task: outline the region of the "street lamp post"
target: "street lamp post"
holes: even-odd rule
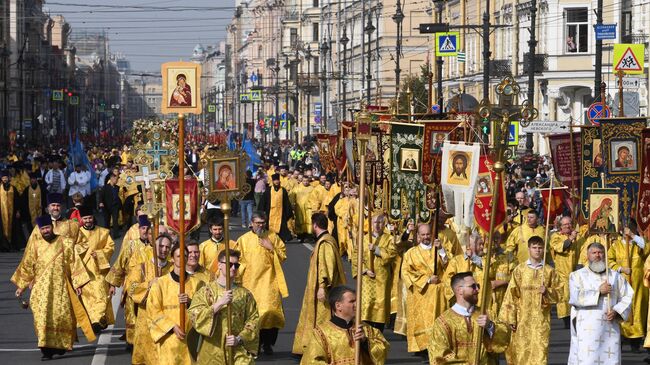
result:
[[[367,65],[366,84],[367,90],[366,99],[367,105],[370,105],[371,95],[371,81],[372,77],[371,72],[371,62],[372,64],[371,55],[371,35],[376,29],[372,23],[372,17],[368,13],[368,20],[366,25],[364,29],[365,32],[368,36],[368,42],[367,40],[368,45],[367,52]]]
[[[274,134],[275,138],[279,139],[279,132],[280,122],[279,115],[280,117],[279,110],[279,73],[281,69],[279,65],[279,55],[278,55],[275,62],[275,66],[273,70],[275,74],[275,85],[274,89],[275,93],[275,116],[273,128],[274,128]]]
[[[307,61],[307,115],[306,124],[307,132],[307,136],[309,139],[311,131],[310,132],[311,116],[310,114],[311,112],[310,108],[311,104],[311,68],[310,70],[312,56],[311,51],[311,47],[309,44],[306,51],[305,58]]]
[[[347,106],[347,83],[348,85],[347,78],[347,46],[349,39],[347,36],[347,27],[344,25],[342,37],[341,36],[340,41],[343,45],[343,61],[342,59],[343,67],[342,82],[343,90],[342,94],[343,98],[342,105],[343,103],[342,113],[343,111],[342,118],[344,122],[346,120]]]
[[[437,94],[438,98],[437,103],[441,111],[443,110],[443,96],[442,85],[443,87],[442,76],[443,58],[440,56],[436,58],[436,62],[437,70],[436,69],[437,77]],[[442,23],[442,16],[443,2],[444,0],[436,0],[437,12],[437,18],[438,23]]]
[[[285,137],[289,142],[290,139],[290,135],[289,112],[288,114],[289,106],[289,72],[291,65],[289,61],[288,55],[285,55],[285,61],[284,65],[285,71],[285,112],[286,127],[285,132],[286,132]]]
[[[402,23],[405,17],[401,7],[401,1],[397,0],[396,5],[396,11],[392,18],[397,25],[396,55],[395,81],[396,85],[395,97],[397,101],[399,97],[400,83],[400,77],[401,71],[400,66],[400,62],[402,50],[402,42],[403,32]],[[400,111],[397,109],[397,113]],[[397,103],[397,108],[399,107]]]
[[[328,112],[327,83],[327,67],[326,56],[330,48],[328,44],[327,40],[323,40],[320,49],[321,52],[322,70],[321,78],[323,91],[322,107],[323,111],[321,123],[321,126],[325,126],[325,131],[329,130],[327,125],[328,117]],[[323,131],[321,128],[321,134]]]

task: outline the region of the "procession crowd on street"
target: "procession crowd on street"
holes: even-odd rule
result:
[[[405,336],[409,351],[431,364],[461,363],[496,364],[505,359],[508,364],[547,364],[551,315],[557,315],[571,334],[569,364],[621,364],[621,351],[641,352],[650,347],[650,337],[646,340],[650,278],[650,249],[633,219],[622,225],[620,234],[608,237],[591,233],[568,205],[554,221],[546,222],[539,188],[550,182],[552,167],[548,158],[535,159],[532,174],[524,174],[521,162],[509,160],[505,176],[506,219],[493,236],[487,288],[483,286],[489,235],[473,227],[460,226],[443,207],[428,224],[407,216],[398,221],[389,220],[384,210],[368,208],[368,200],[359,203],[360,187],[339,171],[327,171],[320,163],[318,144],[307,138],[301,144],[253,143],[261,162],[248,167],[245,178],[250,190],[232,202],[232,215],[241,217],[242,227],[250,231],[224,245],[224,215],[219,201],[201,198],[201,222],[211,238],[200,243],[196,231],[189,234],[181,251],[178,233],[149,216],[144,208],[148,196],[141,185],[128,183],[129,172],[137,172],[132,146],[88,146],[82,159],[66,150],[24,146],[15,148],[0,159],[0,250],[24,255],[10,280],[16,285],[15,295],[30,306],[43,361],[64,356],[77,340],[77,327],[90,342],[116,320],[110,300],[120,293],[126,328],[121,338],[132,353],[132,364],[250,364],[260,357],[273,357],[278,331],[286,325],[282,299],[288,296],[287,281],[296,275],[307,276],[303,299],[291,353],[303,364],[354,364],[356,342],[360,343],[361,364],[384,364],[391,346],[384,336],[388,331]],[[313,245],[308,272],[285,274],[282,266],[287,257],[286,244],[300,242]],[[186,147],[184,176],[207,184],[200,158],[212,146],[191,143]],[[346,282],[345,261],[351,262],[353,280],[362,280],[362,293],[355,292],[353,283]],[[355,327],[356,307],[360,306],[361,326]],[[613,208],[609,204],[600,212],[605,219]],[[226,273],[233,284],[227,288]],[[360,238],[363,250],[356,249]]]

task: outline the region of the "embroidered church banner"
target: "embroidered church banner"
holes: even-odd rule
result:
[[[639,186],[639,190],[637,212],[637,220],[640,231],[646,231],[650,226],[650,149],[650,129],[644,129],[642,132],[642,165]]]
[[[580,209],[582,221],[587,222],[589,218],[589,188],[602,188],[600,174],[603,170],[604,159],[602,151],[602,144],[601,131],[598,127],[592,126],[583,126],[581,129],[581,184],[581,202]]]
[[[481,155],[478,164],[479,168],[477,177],[478,181],[475,187],[474,206],[474,218],[478,227],[485,232],[489,232],[492,207],[492,196],[495,185],[495,181],[496,173],[493,168],[493,164],[487,155]],[[499,189],[496,214],[495,219],[495,227],[499,227],[504,221],[506,217],[505,188],[504,190],[503,179],[500,179],[497,189]]]
[[[467,145],[463,143],[455,144],[449,143],[445,143],[442,148],[442,166],[441,171],[442,189],[448,211],[454,214],[454,219],[457,224],[463,224],[467,227],[471,227],[473,222],[474,187],[477,183],[479,167],[480,151],[480,144]]]
[[[450,121],[426,120],[421,122],[424,124],[424,139],[423,152],[422,173],[423,181],[427,184],[440,184],[440,176],[442,160],[442,147],[445,140],[459,141],[449,134],[458,126],[459,121]]]
[[[553,168],[555,175],[563,185],[579,189],[581,180],[580,178],[581,144],[581,134],[578,132],[573,133],[573,155],[571,150],[571,133],[557,134],[547,136],[548,140],[552,159]],[[570,159],[573,156],[573,161]]]

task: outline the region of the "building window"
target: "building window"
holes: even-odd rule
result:
[[[319,0],[313,0],[313,7],[317,8],[318,6],[319,8]]]
[[[297,43],[298,39],[298,32],[297,28],[290,28],[290,44],[293,48]]]
[[[566,35],[566,53],[584,53],[588,52],[588,30],[589,26],[588,21],[588,8],[570,8],[565,10],[565,21],[566,25],[565,29]]]
[[[633,43],[632,38],[632,12],[630,11],[624,11],[622,14],[622,20],[621,39],[622,43]]]
[[[312,32],[313,38],[312,36],[312,41],[316,42],[319,41],[319,23],[315,22],[312,25]]]

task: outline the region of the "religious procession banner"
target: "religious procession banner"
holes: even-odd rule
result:
[[[615,208],[619,206],[619,189],[605,188],[595,188],[590,190],[589,217],[589,232],[593,234],[614,234],[618,233],[619,220],[620,216],[619,211]]]
[[[454,219],[457,224],[463,224],[467,227],[471,227],[473,222],[474,189],[477,184],[478,180],[480,153],[480,145],[477,143],[472,145],[445,143],[442,148],[442,156],[441,183],[446,205],[448,211],[454,214]]]
[[[453,121],[425,120],[421,121],[424,125],[424,141],[423,150],[422,173],[423,181],[427,184],[440,184],[440,176],[442,161],[442,146],[446,140],[459,141],[456,139],[450,138],[449,134],[458,127],[459,121]]]
[[[564,186],[579,189],[581,181],[579,170],[580,170],[581,154],[581,133],[572,133],[573,137],[573,143],[571,140],[571,133],[559,134],[551,135],[547,136],[550,149],[553,168],[555,175]],[[573,144],[573,152],[571,148]]]
[[[640,231],[646,231],[650,226],[650,149],[650,129],[644,129],[642,132],[642,151],[643,155],[641,173],[639,185],[639,190],[637,212],[637,221]]]
[[[199,193],[198,180],[194,178],[189,179],[185,178],[184,182],[185,210],[184,214],[185,228],[185,233],[187,234],[200,227],[199,206]],[[177,232],[180,232],[180,187],[178,179],[169,179],[165,181],[165,212],[164,217],[165,225]]]
[[[493,168],[493,163],[487,155],[481,155],[479,160],[478,169],[478,182],[475,187],[474,204],[474,218],[478,227],[485,232],[489,232],[492,207],[492,197],[496,173]],[[505,221],[506,215],[505,191],[503,183],[503,179],[499,179],[499,185],[495,187],[499,190],[497,202],[497,208],[495,218],[495,227],[498,227]]]
[[[327,172],[331,172],[336,171],[335,156],[338,137],[337,135],[321,134],[316,135],[317,142],[319,149],[319,156],[322,169]]]
[[[580,211],[583,222],[587,222],[589,218],[589,189],[602,187],[600,174],[603,170],[604,159],[602,149],[601,129],[595,126],[583,126],[581,129],[581,184],[581,202]]]
[[[611,119],[601,119],[601,127],[603,154],[605,162],[606,180],[606,187],[620,187],[619,206],[621,214],[621,223],[626,226],[631,218],[636,217],[637,198],[639,190],[639,184],[642,161],[641,138],[642,132],[646,127],[646,120],[638,118],[615,118]]]
[[[558,188],[554,187],[551,194],[551,189],[539,189],[542,197],[543,211],[543,217],[544,221],[546,221],[548,213],[547,209],[550,210],[550,215],[547,222],[555,222],[556,218],[564,213],[565,208],[569,208],[570,206],[567,202],[568,195],[566,187],[562,187]]]
[[[421,179],[421,172],[423,141],[422,135],[424,127],[420,125],[412,125],[404,123],[391,123],[390,128],[390,134],[391,138],[390,147],[391,177],[390,181],[389,218],[393,221],[410,218],[414,218],[415,222],[428,222],[430,218],[430,213],[426,206],[425,200],[426,188]]]

